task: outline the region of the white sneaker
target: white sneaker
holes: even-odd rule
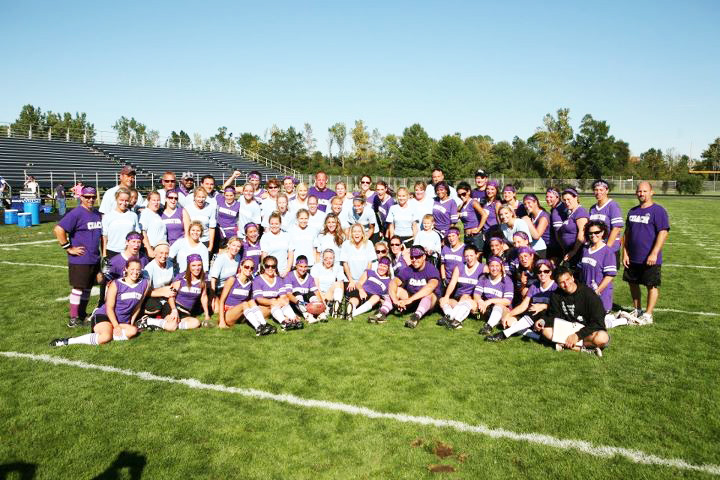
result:
[[[581,347],[581,352],[589,354],[599,356],[597,357],[602,357],[603,355],[602,349],[595,347],[587,348],[589,347]]]
[[[319,318],[318,320],[316,317],[309,313],[305,312],[303,315],[305,320],[310,324],[313,324],[319,322]]]
[[[641,325],[646,325],[653,324],[653,315],[646,312],[639,317],[639,321],[641,322]]]
[[[619,311],[617,315],[618,317],[623,318],[627,320],[629,325],[644,325],[638,317],[632,314],[632,312],[620,311]]]
[[[556,343],[555,345],[555,349],[558,353],[559,352],[564,350],[564,345],[559,343]]]

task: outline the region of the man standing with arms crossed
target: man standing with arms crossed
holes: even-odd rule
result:
[[[637,184],[636,195],[640,203],[628,212],[622,254],[624,267],[623,280],[628,282],[633,302],[633,311],[629,313],[621,311],[620,316],[627,318],[629,322],[642,325],[653,323],[653,312],[659,296],[659,288],[661,284],[662,249],[668,235],[670,227],[667,211],[659,205],[653,202],[653,189],[649,182],[644,181]],[[641,308],[641,302],[642,298],[640,285],[647,286],[647,304],[645,313]]]

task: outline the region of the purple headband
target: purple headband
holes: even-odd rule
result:
[[[516,189],[513,185],[507,184],[509,185],[505,185],[503,189],[503,192],[508,191],[515,193],[516,193],[517,190]]]
[[[258,228],[257,224],[253,223],[254,222],[249,222],[244,226],[244,230],[246,234],[248,230],[248,229],[253,227]]]
[[[422,247],[418,246],[414,246],[410,248],[410,256],[413,257],[417,257],[425,255],[425,251]]]
[[[523,203],[526,201],[531,200],[537,203],[538,203],[538,198],[533,194],[525,194],[523,198]]]
[[[250,179],[254,179],[255,178],[260,179],[260,176],[256,174],[252,174],[248,175],[249,180]]]
[[[513,233],[513,237],[517,237],[516,236],[524,239],[525,240],[529,241],[529,237],[528,236],[525,232],[520,231]]]
[[[593,182],[592,187],[593,189],[597,187],[598,186],[602,186],[609,190],[609,185],[606,181],[602,180],[595,180],[597,181]]]
[[[449,192],[449,188],[447,183],[444,181],[439,181],[435,186],[435,191],[436,191],[441,188],[445,189],[446,192]]]
[[[572,188],[565,188],[562,193],[563,195],[567,194],[571,194],[573,197],[577,197],[578,195],[578,193],[576,189]]]
[[[519,255],[525,253],[531,254],[531,255],[535,253],[535,252],[531,247],[527,246],[524,246],[517,249],[518,256]]]
[[[198,254],[192,254],[187,256],[187,264],[189,265],[193,262],[197,261],[201,261],[202,263],[202,257]]]
[[[126,241],[137,239],[140,240],[143,238],[141,234],[137,232],[131,232],[126,235]]]
[[[489,180],[486,185],[486,187],[489,186],[495,187],[497,189],[499,186],[499,184],[497,180]]]
[[[503,265],[503,262],[501,258],[496,256],[492,256],[488,258],[487,263],[488,265],[493,262],[496,262],[500,264],[501,265]]]
[[[232,186],[227,186],[226,188],[225,186],[224,192],[228,192],[229,191],[235,193],[235,188]]]
[[[378,264],[381,264],[389,266],[391,265],[391,261],[389,257],[383,256],[378,260]]]
[[[303,258],[301,259],[297,259],[295,263],[297,267],[297,265],[308,265],[308,261],[307,258]]]
[[[86,186],[81,189],[81,195],[96,195],[97,193],[95,188],[90,186]]]
[[[554,270],[554,266],[552,262],[550,260],[546,259],[537,259],[535,263],[535,267],[537,268],[543,265],[548,267],[550,270]]]
[[[448,229],[448,234],[453,233],[460,234],[460,229],[454,226]]]
[[[552,194],[558,197],[560,196],[560,194],[558,190],[552,187],[551,187],[546,190],[546,194]]]

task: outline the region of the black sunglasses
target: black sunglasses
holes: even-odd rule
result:
[[[277,267],[277,265],[275,264],[264,264],[264,268],[267,269],[276,269]]]

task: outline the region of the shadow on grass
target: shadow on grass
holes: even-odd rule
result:
[[[129,474],[129,478],[136,480],[140,479],[146,463],[146,457],[136,452],[121,451],[118,455],[114,462],[103,472],[92,479],[95,480],[118,480],[126,476],[121,474],[125,469]]]
[[[12,472],[18,474],[12,477],[22,480],[33,480],[38,465],[24,462],[14,462],[0,465],[0,480],[4,480],[11,477]]]

